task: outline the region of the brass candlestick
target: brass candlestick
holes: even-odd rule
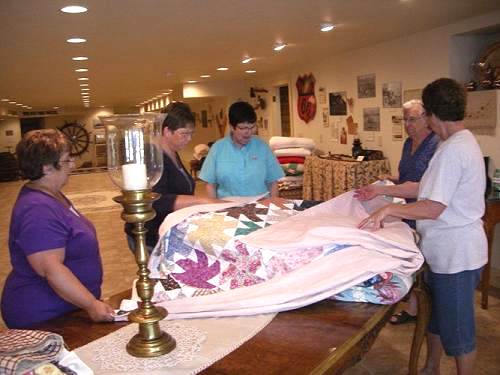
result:
[[[175,339],[160,329],[159,321],[165,318],[168,314],[165,308],[155,306],[151,301],[154,290],[153,282],[149,278],[149,271],[147,265],[149,255],[146,248],[145,234],[146,234],[145,222],[153,219],[156,214],[151,204],[161,196],[148,189],[144,190],[122,190],[122,195],[113,198],[116,202],[121,204],[124,210],[121,215],[123,220],[134,225],[133,233],[136,239],[135,257],[139,269],[137,273],[139,278],[136,284],[137,292],[142,301],[137,309],[129,314],[129,320],[139,324],[139,332],[129,342],[126,347],[128,353],[136,357],[154,357],[166,354],[173,350],[176,345]]]

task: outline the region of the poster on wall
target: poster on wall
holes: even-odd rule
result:
[[[309,73],[298,77],[296,82],[296,86],[298,91],[297,108],[298,114],[300,119],[302,119],[306,124],[313,120],[316,114],[316,110],[315,83],[315,79],[313,74]]]
[[[326,107],[322,109],[322,119],[323,127],[327,128],[329,125],[329,108]]]
[[[358,124],[354,122],[352,116],[348,116],[346,120],[347,130],[349,135],[358,135]]]
[[[384,83],[382,88],[383,106],[385,108],[400,108],[402,105],[402,101],[401,82],[387,82],[389,83]]]
[[[318,92],[318,100],[319,104],[326,104],[326,88],[324,87],[319,87]]]
[[[422,89],[412,89],[408,90],[404,90],[403,95],[403,103],[407,102],[407,101],[415,99],[421,100],[422,94]]]
[[[392,140],[395,141],[402,141],[404,136],[403,131],[403,117],[400,115],[394,115],[391,117],[392,125]]]
[[[208,115],[207,110],[202,110],[201,113],[201,123],[203,128],[207,128],[208,126]]]
[[[331,125],[331,141],[334,142],[338,142],[339,135],[340,119],[334,119]]]
[[[366,131],[380,131],[380,111],[379,107],[375,107],[371,108],[364,108],[363,111],[363,130]]]
[[[340,144],[347,144],[347,132],[345,127],[342,127],[340,134]]]
[[[337,92],[329,93],[329,99],[330,115],[335,116],[340,116],[347,115],[347,96],[345,91],[341,92]]]
[[[369,98],[376,97],[376,74],[367,74],[363,75],[357,76],[357,84],[358,98]]]

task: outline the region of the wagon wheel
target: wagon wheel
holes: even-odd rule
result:
[[[71,156],[79,156],[88,150],[90,141],[90,137],[89,133],[83,126],[76,123],[68,123],[63,126],[59,129],[65,136],[69,142],[71,146],[70,153]]]

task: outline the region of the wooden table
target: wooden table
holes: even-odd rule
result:
[[[316,156],[310,156],[305,158],[304,169],[303,192],[303,199],[310,200],[318,200],[325,201],[350,190],[369,184],[377,180],[377,176],[390,173],[390,165],[388,159],[361,162],[324,159]]]
[[[492,192],[486,199],[486,207],[485,214],[483,218],[484,226],[488,242],[488,261],[483,270],[480,284],[481,296],[481,306],[484,310],[488,308],[488,293],[490,281],[492,251],[494,240],[495,225],[500,222],[500,192]]]
[[[380,331],[395,311],[396,305],[377,305],[365,303],[351,303],[326,300],[295,310],[279,313],[268,326],[240,347],[202,372],[206,374],[338,374],[359,361],[372,345]],[[70,349],[75,349],[129,324],[128,322],[114,323],[92,323],[83,311],[77,311],[39,325],[33,328],[57,333],[63,336]],[[424,330],[420,326],[421,335],[416,335],[413,342],[410,363],[410,374],[417,374],[417,363]],[[130,296],[130,290],[111,297],[109,302],[115,306],[124,298]],[[427,325],[424,318],[419,324]],[[421,343],[415,342],[416,337]]]

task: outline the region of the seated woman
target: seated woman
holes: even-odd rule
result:
[[[231,131],[229,135],[218,141],[212,146],[200,172],[200,179],[205,181],[208,196],[222,198],[232,196],[255,196],[269,192],[272,197],[278,197],[278,188],[277,181],[285,175],[275,156],[268,145],[254,135],[256,127],[256,113],[250,104],[246,102],[237,102],[232,104],[229,110],[229,122],[231,126]]]
[[[152,204],[156,214],[153,220],[146,222],[145,226],[148,230],[146,237],[146,244],[150,254],[159,239],[158,232],[159,227],[167,215],[176,210],[198,204],[216,203],[221,201],[210,198],[194,196],[195,182],[184,166],[178,154],[191,140],[194,132],[195,118],[189,106],[182,102],[172,102],[165,109],[166,115],[163,120],[161,145],[163,153],[163,173],[158,183],[153,187],[153,191],[161,194],[160,198]],[[135,240],[132,233],[132,224],[125,224],[125,230],[128,236],[129,246],[133,252],[135,248]]]
[[[9,328],[26,328],[79,308],[85,309],[93,321],[113,321],[113,309],[100,300],[103,271],[95,229],[93,225],[75,209],[61,191],[68,179],[69,174],[74,165],[74,160],[69,154],[70,147],[63,134],[53,128],[27,132],[16,149],[20,171],[29,181],[22,188],[13,209],[10,226],[9,245],[11,263],[13,268],[6,281],[1,300],[2,317]]]

